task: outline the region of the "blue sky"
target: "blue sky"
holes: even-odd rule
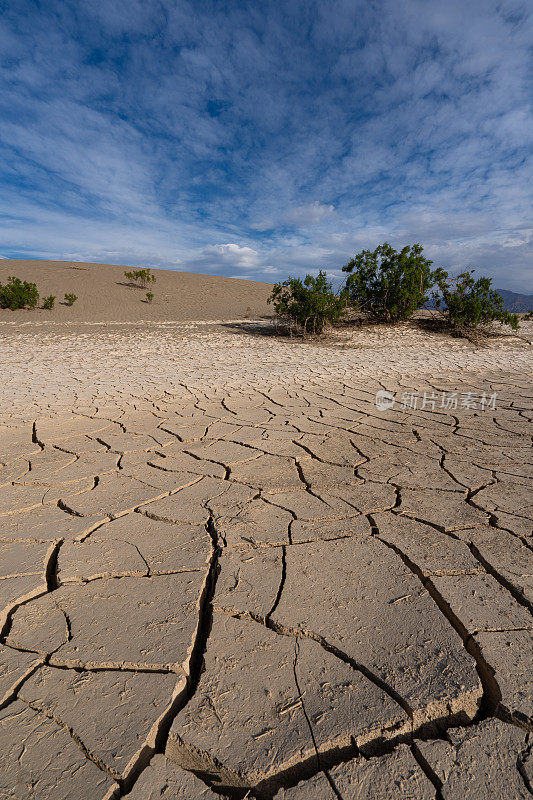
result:
[[[435,263],[456,272],[468,265],[493,278],[498,287],[533,293],[531,49],[533,22],[529,4],[520,0],[264,0],[253,2],[138,0],[86,0],[79,2],[0,1],[0,255],[146,265],[272,281],[326,267],[333,277],[354,253],[388,240],[396,247],[419,240]]]

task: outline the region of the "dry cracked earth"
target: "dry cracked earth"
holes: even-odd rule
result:
[[[243,798],[263,800],[451,800],[531,797],[533,779],[531,681],[533,578],[531,490],[533,391],[530,381],[531,349],[524,342],[484,348],[405,331],[372,333],[344,348],[278,341],[206,327],[175,326],[132,336],[127,330],[5,329],[0,351],[5,370],[1,390],[4,412],[0,429],[0,753],[1,800],[129,800]],[[435,406],[376,409],[378,389],[438,397]],[[439,408],[441,393],[454,391],[471,399],[455,408]],[[497,394],[496,407],[479,408],[482,393]]]

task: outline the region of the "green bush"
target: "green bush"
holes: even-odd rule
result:
[[[126,278],[141,288],[145,288],[150,283],[156,283],[156,276],[151,273],[150,269],[146,268],[147,269],[142,269],[129,271],[125,271],[124,274]]]
[[[372,317],[390,322],[409,319],[415,311],[428,301],[427,292],[445,273],[441,269],[431,270],[432,262],[422,255],[423,247],[419,244],[404,247],[399,253],[386,242],[373,251],[363,250],[342,267],[343,271],[349,273],[343,294],[349,304],[361,311],[368,312]]]
[[[9,277],[5,285],[0,284],[0,308],[15,310],[27,307],[35,308],[39,299],[39,295],[36,284],[27,282],[15,277]]]
[[[436,306],[454,330],[473,329],[496,321],[510,326],[513,330],[517,330],[519,326],[519,314],[508,312],[504,307],[504,299],[497,291],[491,288],[492,280],[486,277],[481,277],[476,280],[472,277],[473,270],[461,272],[456,278],[450,279],[445,274],[439,278],[438,285],[440,295],[435,291],[433,298]]]
[[[43,299],[43,308],[46,309],[53,309],[56,297],[56,296],[51,295],[44,298]]]
[[[72,306],[77,299],[78,299],[76,295],[72,293],[65,293],[64,298],[64,299],[68,306]]]
[[[155,295],[151,292],[147,292],[146,295],[147,301],[148,303],[152,303],[154,296]]]
[[[290,277],[282,283],[275,284],[267,303],[273,303],[276,315],[280,318],[288,318],[306,333],[322,333],[326,327],[339,321],[345,313],[344,301],[333,291],[331,282],[327,281],[325,272],[320,271],[317,277],[308,274],[304,279]]]

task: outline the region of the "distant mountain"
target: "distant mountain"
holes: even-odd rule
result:
[[[529,295],[517,293],[508,290],[498,289],[498,291],[504,299],[507,310],[520,313],[522,312],[533,311],[533,295]]]
[[[498,293],[503,297],[505,308],[509,311],[515,313],[524,313],[529,311],[533,311],[533,295],[522,294],[503,289],[497,289]],[[422,308],[431,309],[435,307],[433,301],[430,299],[427,304],[423,305]]]

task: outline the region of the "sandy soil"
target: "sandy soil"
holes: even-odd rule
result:
[[[154,269],[152,273],[156,276],[156,282],[147,288],[155,294],[152,304],[146,302],[146,289],[131,286],[123,273],[134,268],[125,266],[54,261],[18,260],[0,260],[0,282],[5,283],[10,275],[36,283],[41,298],[51,295],[56,295],[55,307],[51,310],[38,309],[13,312],[0,309],[0,320],[30,321],[127,321],[198,320],[228,319],[271,314],[273,308],[265,303],[271,289],[271,285],[252,281]],[[65,293],[75,293],[79,299],[69,308],[63,301]]]
[[[261,320],[152,320],[68,318],[69,309],[60,309],[63,320],[32,312],[0,319],[0,752],[0,797],[14,800],[56,800],[144,800],[160,797],[212,800],[222,796],[260,800],[458,800],[531,797],[533,550],[531,500],[531,436],[533,432],[533,325],[527,322],[517,335],[497,335],[480,345],[413,323],[344,328],[322,341],[274,338],[272,322]]]
[[[324,341],[274,337],[273,323],[262,320],[128,323],[122,322],[50,322],[43,313],[43,322],[26,316],[26,322],[0,321],[0,357],[4,378],[0,387],[0,406],[6,414],[33,413],[30,409],[58,411],[78,405],[105,401],[114,402],[115,396],[140,396],[150,401],[180,387],[217,390],[280,385],[289,387],[296,381],[338,386],[351,380],[384,382],[389,387],[430,378],[445,385],[459,377],[476,385],[487,376],[499,372],[524,378],[532,373],[533,323],[524,323],[518,335],[501,334],[478,346],[467,340],[422,329],[414,322],[392,327],[383,325],[339,330]]]

